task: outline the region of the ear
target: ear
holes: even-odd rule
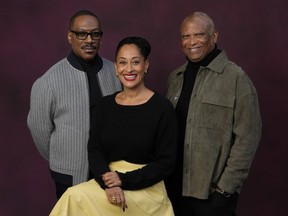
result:
[[[67,37],[69,44],[73,43],[71,42],[72,40],[72,33],[69,31],[68,30]]]
[[[145,63],[145,70],[148,71],[149,65],[149,60],[146,60]]]
[[[114,67],[117,75],[117,64],[115,60],[114,62]]]
[[[214,39],[214,43],[216,43],[218,38],[218,32],[215,30],[213,34],[213,39],[214,37],[213,41]]]

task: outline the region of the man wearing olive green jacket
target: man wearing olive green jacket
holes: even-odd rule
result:
[[[178,163],[174,172],[166,182],[166,186],[175,211],[175,215],[216,216],[236,215],[236,209],[239,192],[247,176],[261,136],[261,121],[257,93],[251,81],[241,68],[229,60],[224,50],[218,49],[216,43],[218,35],[212,19],[204,13],[196,12],[182,20],[181,29],[182,49],[187,58],[187,62],[171,73],[168,79],[168,87],[167,96],[174,105],[179,121],[179,140]]]

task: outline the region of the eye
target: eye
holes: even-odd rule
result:
[[[189,38],[189,35],[182,35],[182,40],[185,40]]]
[[[91,35],[94,36],[98,37],[100,34],[99,32],[91,32]]]
[[[203,38],[205,35],[205,33],[197,33],[196,32],[195,37],[199,38]]]
[[[101,37],[102,33],[97,31],[93,32],[91,32],[92,37],[99,38],[97,37]]]
[[[136,60],[132,62],[133,65],[137,65],[141,63],[140,62],[139,60]]]
[[[77,32],[77,36],[80,37],[86,37],[87,36],[87,32]]]
[[[127,63],[124,61],[119,61],[118,64],[122,66],[125,66]]]

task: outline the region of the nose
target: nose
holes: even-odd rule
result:
[[[192,45],[196,44],[198,42],[195,36],[191,35],[189,38],[189,43]]]
[[[132,72],[134,71],[133,67],[131,63],[128,63],[127,66],[127,72],[131,73]]]
[[[92,39],[92,36],[89,34],[85,40],[89,43],[90,43],[95,40]]]

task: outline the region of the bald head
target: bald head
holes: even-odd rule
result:
[[[207,33],[208,31],[210,35],[211,34],[215,31],[215,26],[213,21],[206,13],[200,12],[195,12],[190,15],[186,17],[185,17],[181,24],[181,30],[183,26],[184,25],[190,22],[197,21],[197,20],[201,22],[205,23],[205,24],[207,28]]]

